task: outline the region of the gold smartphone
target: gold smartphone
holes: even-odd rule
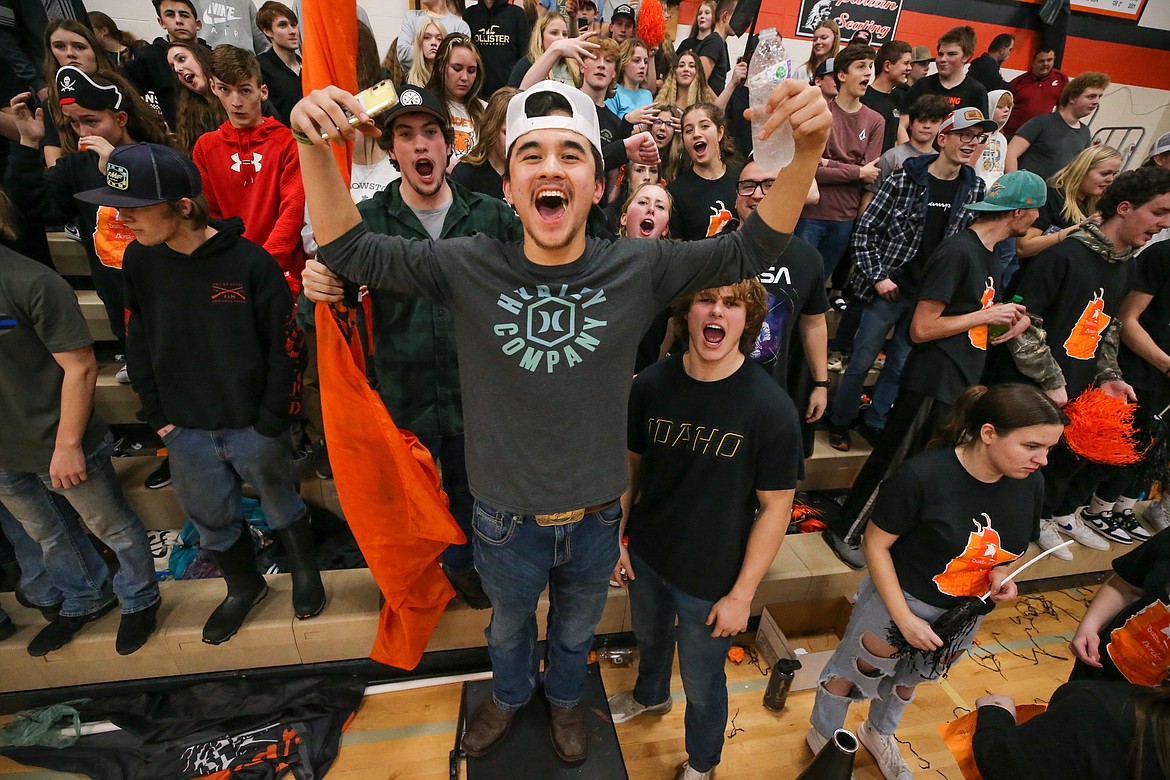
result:
[[[355,97],[371,118],[385,112],[397,104],[398,100],[398,95],[395,87],[390,80],[385,80],[358,93]],[[300,143],[311,144],[310,139],[297,128],[292,128],[293,135]],[[356,116],[349,116],[349,124],[355,127],[363,122]],[[330,136],[326,133],[321,133],[322,138],[329,140]]]

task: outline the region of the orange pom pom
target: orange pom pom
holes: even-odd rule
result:
[[[743,647],[734,645],[729,648],[727,656],[729,661],[736,664],[741,663],[745,657],[745,651]]]
[[[1138,462],[1143,456],[1136,443],[1133,416],[1135,407],[1127,403],[1125,399],[1111,396],[1099,388],[1089,388],[1062,409],[1070,421],[1064,432],[1065,442],[1074,453],[1093,462],[1109,465],[1128,465]]]
[[[661,0],[642,0],[638,16],[638,37],[653,49],[661,46],[665,38],[665,19]]]

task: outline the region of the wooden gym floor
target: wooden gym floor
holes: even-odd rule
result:
[[[972,653],[957,665],[948,679],[921,686],[897,735],[903,742],[903,753],[918,778],[962,780],[935,727],[970,709],[978,697],[988,692],[1007,693],[1023,703],[1042,702],[1066,679],[1073,659],[1066,646],[1094,591],[1081,588],[1022,597],[1016,604],[999,607],[984,623]],[[458,709],[460,685],[450,685],[369,696],[344,736],[340,756],[327,776],[332,780],[386,780],[390,778],[445,779]],[[729,711],[732,716],[719,773],[722,777],[759,777],[794,778],[812,757],[803,740],[814,698],[813,690],[792,692],[785,711],[773,714],[760,704],[767,678],[747,660],[740,666],[728,664]],[[685,756],[683,741],[684,698],[676,671],[673,692],[676,707],[666,716],[640,718],[617,728],[631,780],[671,780]],[[26,768],[0,756],[0,780],[60,780],[79,776]],[[617,667],[602,660],[604,683],[609,694],[632,687],[636,667]],[[864,747],[859,751],[854,775],[860,780],[881,780]],[[805,643],[812,650],[830,648],[835,640],[814,636]],[[855,730],[864,717],[864,705],[852,709],[847,727]]]

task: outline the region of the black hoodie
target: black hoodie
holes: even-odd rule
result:
[[[278,436],[286,427],[290,417],[299,411],[304,338],[294,322],[294,303],[279,265],[263,248],[241,237],[243,222],[237,218],[211,224],[218,232],[188,256],[163,245],[147,247],[135,241],[126,249],[124,263],[127,309],[127,368],[143,406],[138,416],[156,430],[171,424],[184,428],[212,430],[254,427],[261,435]]]

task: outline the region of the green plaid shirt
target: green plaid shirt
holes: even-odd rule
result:
[[[380,396],[398,426],[424,439],[463,433],[462,404],[452,313],[420,297],[381,290],[371,290],[374,363]],[[471,192],[448,178],[453,197],[440,236],[444,238],[468,236],[478,232],[509,241],[523,240],[522,226],[512,209],[503,201]],[[370,231],[412,239],[431,239],[414,212],[401,200],[399,179],[372,198],[358,205],[364,223]]]

